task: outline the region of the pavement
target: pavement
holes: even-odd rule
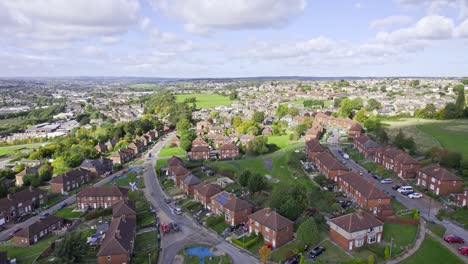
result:
[[[8,226],[9,228],[0,232],[0,241],[4,241],[10,239],[9,233],[13,230],[17,228],[23,228],[28,226],[40,219],[41,215],[40,214],[48,213],[52,215],[52,214],[61,209],[61,204],[66,203],[69,205],[74,203],[76,200],[76,194],[74,194],[62,201],[53,206],[41,211],[41,213],[28,219],[23,222],[16,224],[9,224]],[[120,176],[120,172],[111,175],[99,181],[92,185],[97,187],[102,186],[114,179],[115,177]]]
[[[173,203],[167,204],[164,200],[166,196],[160,185],[155,172],[159,152],[172,136],[172,132],[154,145],[152,149],[146,155],[144,164],[146,173],[144,174],[145,186],[144,192],[147,199],[156,211],[161,223],[176,222],[182,231],[166,233],[161,236],[161,251],[159,259],[159,263],[172,263],[175,257],[180,250],[192,244],[207,244],[213,246],[229,255],[235,264],[258,263],[258,260],[250,255],[245,253],[222,238],[199,225],[190,218],[184,214],[178,215],[173,213],[174,206]],[[147,155],[151,152],[151,158]]]

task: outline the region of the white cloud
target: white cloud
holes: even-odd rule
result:
[[[362,8],[362,4],[358,2],[356,3],[355,4],[355,8],[360,9]]]
[[[459,18],[463,18],[468,16],[468,0],[396,0],[400,5],[406,8],[417,8],[422,7],[426,8],[427,14],[434,15],[439,14],[446,9],[454,9],[459,12]]]
[[[468,38],[468,19],[467,19],[461,23],[457,28],[456,31],[456,35],[461,38]]]
[[[376,20],[374,20],[370,22],[370,26],[372,29],[381,30],[388,29],[386,28],[404,25],[408,24],[414,20],[411,17],[402,15],[394,15],[396,16],[391,16]]]
[[[101,48],[94,46],[87,46],[83,48],[82,53],[85,56],[91,58],[100,58],[105,57],[107,56],[104,50]]]
[[[100,39],[102,43],[112,45],[110,44],[115,44],[120,42],[122,40],[118,37],[108,36],[103,36],[105,37],[101,37],[101,39]]]
[[[75,1],[45,0],[30,1],[26,0],[9,0],[0,2],[0,33],[9,38],[64,42],[74,40],[78,40],[96,36],[106,36],[125,33],[128,28],[136,23],[140,6],[138,0],[79,0]]]
[[[173,17],[179,18],[185,22],[185,29],[190,32],[198,34],[204,34],[211,33],[218,30],[231,30],[261,28],[270,28],[284,25],[292,19],[303,12],[306,6],[306,0],[290,0],[286,1],[282,0],[234,0],[219,0],[215,1],[211,0],[153,0],[154,6],[158,9]]]

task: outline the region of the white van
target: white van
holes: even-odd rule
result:
[[[182,214],[182,209],[178,207],[176,207],[174,211],[175,211],[175,214],[180,215]]]
[[[414,192],[413,188],[410,186],[404,186],[400,187],[397,191],[400,193],[405,193]]]

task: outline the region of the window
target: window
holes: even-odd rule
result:
[[[264,238],[265,241],[269,242],[270,240],[269,234],[268,236],[267,234]]]
[[[354,241],[356,242],[355,243],[356,247],[360,247],[363,246],[364,242],[364,240],[362,239],[358,239]]]
[[[375,243],[376,241],[376,236],[374,235],[370,236],[368,238],[368,243]]]
[[[111,260],[111,256],[107,256],[107,260],[110,261]]]
[[[225,220],[228,221],[230,220],[230,217],[228,213],[225,213]]]
[[[265,232],[269,232],[271,230],[267,227],[265,227]]]

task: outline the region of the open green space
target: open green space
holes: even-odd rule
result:
[[[12,245],[0,245],[0,251],[6,251],[9,258],[16,258],[17,263],[32,263],[44,250],[48,248],[55,239],[57,239],[57,236],[51,236],[41,240],[37,243],[31,246],[25,247],[16,246]]]
[[[161,150],[159,154],[160,157],[166,157],[184,155],[186,152],[184,150],[178,147],[167,145],[162,149]]]
[[[436,235],[442,238],[444,235],[446,231],[446,228],[443,226],[436,223],[430,222],[428,222],[427,225],[428,228]]]
[[[385,223],[384,225],[383,240],[389,243],[393,240],[393,244],[397,247],[401,248],[405,247],[410,244],[415,240],[417,234],[418,226],[416,225],[407,224],[389,223]],[[398,252],[393,251],[396,253]]]
[[[143,175],[142,177],[143,170],[143,169],[139,171],[132,171],[128,172],[123,176],[118,177],[114,180],[105,184],[105,186],[110,186],[114,185],[129,188],[130,186],[130,182],[135,183],[133,182],[137,182],[137,186],[140,190],[141,189],[145,187],[144,182]]]
[[[178,94],[180,95],[176,95],[176,102],[183,102],[188,98],[196,97],[196,101],[195,103],[197,107],[197,109],[209,108],[213,108],[213,107],[230,105],[233,101],[228,98],[230,97],[220,95],[212,94]]]
[[[149,226],[153,224],[155,220],[154,215],[151,211],[150,207],[151,207],[149,203],[144,196],[144,194],[142,191],[138,190],[139,191],[130,191],[129,194],[129,199],[135,202],[136,211],[137,215],[137,228],[141,228]]]
[[[149,254],[151,254],[151,258],[152,262],[156,263],[157,259],[158,250],[156,245],[157,237],[157,231],[151,231],[143,233],[136,235],[134,252],[135,256],[132,259],[132,263],[148,263]]]
[[[412,256],[405,260],[399,263],[402,264],[418,264],[422,263],[429,264],[437,264],[444,263],[457,264],[461,264],[465,262],[450,251],[430,236],[427,236],[423,242],[421,246]]]
[[[17,151],[26,151],[24,152],[40,147],[43,143],[33,143],[29,144],[24,144],[20,145],[6,146],[0,147],[0,157],[9,155]]]
[[[83,212],[77,211],[72,211],[76,208],[74,207],[67,207],[62,209],[61,209],[54,213],[55,217],[56,216],[67,218],[69,219],[74,218],[79,218],[82,213]]]
[[[304,247],[303,243],[297,240],[295,240],[273,251],[270,256],[270,260],[278,263],[282,263],[282,261],[289,257],[290,257],[295,254],[292,252],[302,252]]]
[[[319,244],[322,246],[326,248],[326,251],[316,259],[319,261],[323,261],[325,263],[334,263],[350,258],[350,256],[343,250],[328,240],[325,240]]]
[[[459,208],[453,213],[449,214],[449,218],[450,218],[456,221],[462,225],[466,228],[468,227],[468,209],[466,208]]]
[[[268,136],[268,144],[273,144],[277,146],[277,147],[282,149],[290,146],[289,141],[289,135],[284,135],[280,136]]]

